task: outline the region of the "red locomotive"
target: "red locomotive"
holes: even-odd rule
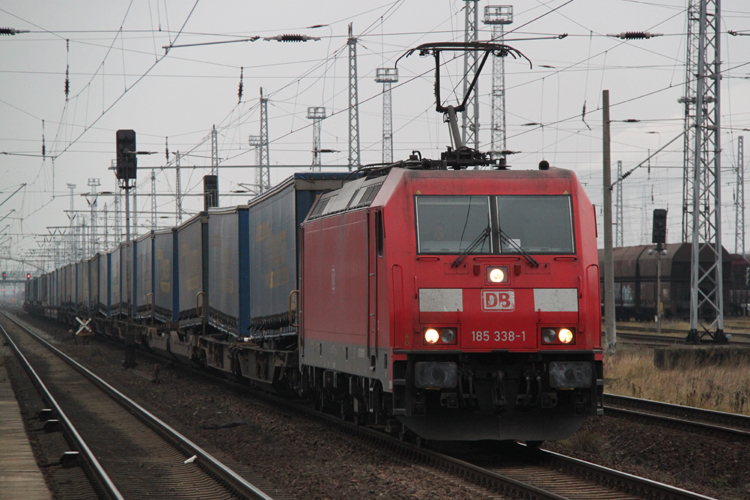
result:
[[[577,430],[587,416],[597,414],[602,395],[602,363],[595,211],[573,172],[559,169],[513,172],[506,170],[423,170],[417,161],[417,169],[393,168],[385,175],[361,178],[321,197],[302,226],[302,276],[300,328],[300,363],[321,401],[341,405],[360,419],[368,412],[385,421],[394,417],[423,438],[448,440],[507,439],[539,441],[565,438]]]

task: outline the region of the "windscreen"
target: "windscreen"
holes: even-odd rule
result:
[[[477,244],[469,253],[492,253],[491,239],[486,231],[490,224],[489,196],[417,196],[416,201],[418,248],[419,253],[446,254],[464,253],[476,240]]]
[[[571,202],[569,196],[497,196],[497,208],[500,233],[500,245],[502,253],[518,253],[520,248],[531,254],[568,254],[574,252],[573,226],[571,212]]]

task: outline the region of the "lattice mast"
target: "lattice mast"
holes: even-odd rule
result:
[[[77,255],[76,249],[77,231],[74,219],[75,218],[74,199],[74,191],[76,187],[76,184],[67,183],[67,186],[70,191],[70,208],[68,216],[70,224],[68,244],[68,251],[70,262],[75,262]]]
[[[383,136],[382,140],[383,144],[382,159],[382,163],[389,164],[393,162],[393,145],[392,122],[392,107],[391,92],[392,84],[398,82],[398,68],[377,68],[375,82],[383,84]]]
[[[624,246],[624,237],[623,210],[624,206],[623,195],[622,168],[622,161],[617,161],[617,177],[618,181],[616,189],[616,208],[615,227],[616,231],[615,236],[615,247],[620,248]]]
[[[97,217],[98,198],[97,187],[101,186],[100,178],[89,178],[87,183],[91,190],[89,196],[91,196],[91,201],[87,195],[86,199],[90,207],[90,255],[95,255],[98,251],[98,239],[97,228],[98,224]]]
[[[307,118],[313,120],[313,137],[312,158],[311,171],[321,171],[321,121],[326,118],[326,111],[325,107],[307,107]]]
[[[721,172],[720,155],[721,151],[720,132],[720,84],[721,76],[720,27],[721,21],[720,0],[699,0],[699,31],[697,67],[695,119],[694,165],[693,172],[691,282],[691,311],[690,328],[687,341],[697,343],[707,334],[716,342],[726,342],[723,326],[722,246],[721,235]],[[702,331],[698,332],[699,322]]]
[[[478,150],[479,148],[479,102],[478,98],[479,88],[478,80],[475,85],[474,92],[470,95],[466,104],[466,108],[462,116],[462,141],[465,146]],[[465,26],[464,43],[475,42],[478,40],[478,17],[477,4],[478,0],[465,0]],[[477,71],[479,56],[478,51],[467,50],[464,55],[464,75],[463,94],[466,95],[471,81],[473,81]]]
[[[214,124],[211,133],[211,140],[212,162],[212,166],[211,170],[210,175],[218,176],[218,167],[219,163],[218,152],[218,137],[217,130]]]
[[[493,64],[491,104],[492,109],[491,124],[491,158],[496,159],[504,156],[503,152],[507,150],[506,114],[504,57],[493,57]],[[513,23],[513,6],[484,6],[484,23],[492,26],[492,40],[503,44],[504,38],[504,26]]]
[[[268,123],[268,99],[264,94],[262,86],[260,92],[260,166],[259,170],[260,176],[258,184],[259,193],[269,190],[271,186],[270,177],[269,138]]]
[[[357,43],[357,38],[353,36],[353,23],[348,24],[349,72],[349,170],[361,166],[360,155],[359,123],[358,104],[357,65],[356,49]]]
[[[262,142],[259,135],[248,135],[248,143],[250,147],[255,149],[255,180],[252,186],[252,192],[256,195],[260,193],[261,171],[260,164],[261,166],[260,154],[261,156],[260,147]]]
[[[151,212],[152,226],[152,230],[157,230],[157,210],[156,187],[156,178],[155,171],[156,170],[152,169],[150,178],[151,182]]]
[[[736,172],[735,210],[735,253],[742,255],[745,259],[745,208],[744,185],[744,136],[738,136],[738,152]]]
[[[682,241],[684,242],[692,242],[693,202],[693,185],[695,173],[695,136],[696,114],[696,89],[698,69],[698,50],[700,39],[700,0],[689,0],[687,11],[687,35],[686,58],[685,93],[677,102],[684,104],[683,167]]]
[[[179,225],[182,221],[182,208],[181,185],[181,177],[180,173],[181,161],[181,156],[179,151],[176,151],[175,156],[175,173],[176,177],[175,182],[175,209],[176,225]]]

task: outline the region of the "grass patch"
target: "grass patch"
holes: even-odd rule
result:
[[[653,361],[654,355],[652,349],[641,348],[630,350],[622,349],[614,355],[605,356],[605,391],[609,393],[702,408],[750,415],[750,381],[747,361],[717,365],[708,364],[702,365],[686,360],[673,366],[668,370],[656,368]]]
[[[600,455],[605,443],[604,439],[600,435],[587,431],[582,430],[573,435],[571,438],[561,441],[561,444],[567,447],[572,453],[582,453]]]

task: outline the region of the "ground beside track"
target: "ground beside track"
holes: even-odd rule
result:
[[[120,368],[123,352],[109,345],[75,346],[69,340],[61,346],[96,371],[117,380],[122,389],[158,412],[164,418],[211,448],[223,451],[299,498],[409,498],[490,498],[469,484],[449,480],[430,471],[404,463],[314,422],[256,403],[230,389],[222,388],[179,370],[167,367],[160,372],[161,385],[151,383],[153,366],[142,359],[135,371]],[[684,432],[609,418],[599,418],[590,420],[573,439],[560,443],[544,444],[546,448],[634,474],[723,499],[750,498],[749,455],[746,443],[720,442]],[[57,334],[69,338],[65,329],[55,327]]]
[[[228,456],[296,498],[340,500],[358,498],[418,499],[494,499],[498,498],[471,484],[389,456],[386,452],[347,437],[323,424],[256,402],[231,388],[223,387],[163,362],[159,375],[160,384],[153,383],[153,362],[138,357],[139,366],[128,371],[121,367],[124,351],[114,346],[95,341],[90,346],[74,345],[66,328],[44,321],[34,320],[22,313],[21,319],[63,340],[57,347],[78,360],[168,423],[229,465],[233,462],[224,458]]]

